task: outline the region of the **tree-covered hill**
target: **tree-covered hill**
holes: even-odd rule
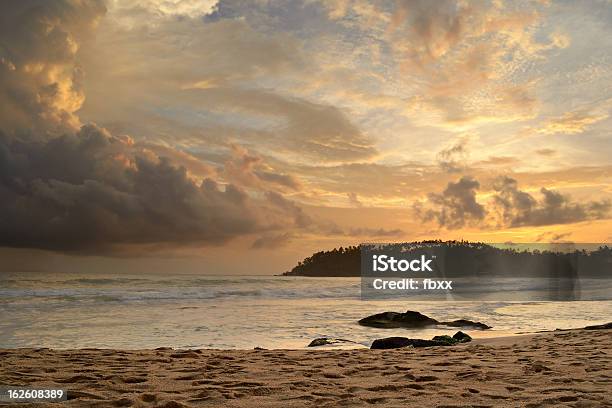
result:
[[[379,247],[381,252],[396,251],[408,253],[425,249],[441,255],[439,259],[444,261],[444,273],[448,276],[472,275],[533,276],[543,273],[558,272],[571,268],[582,276],[597,277],[612,277],[612,249],[607,246],[596,246],[589,250],[579,249],[560,251],[561,246],[553,244],[549,245],[542,244],[540,248],[529,248],[519,245],[494,245],[480,242],[431,240],[433,241],[424,241],[386,244]],[[348,246],[315,253],[301,261],[290,271],[284,273],[285,276],[341,277],[360,276],[361,246]]]

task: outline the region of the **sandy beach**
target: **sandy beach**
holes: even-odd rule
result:
[[[68,400],[59,404],[19,404],[25,406],[107,407],[111,406],[164,407],[168,408],[205,406],[250,407],[334,407],[338,406],[433,407],[531,407],[548,406],[593,407],[612,406],[611,330],[572,330],[521,336],[479,340],[461,346],[386,350],[188,350],[165,349],[132,351],[101,349],[61,350],[39,349],[4,349],[0,351],[0,384],[60,388],[68,390]]]

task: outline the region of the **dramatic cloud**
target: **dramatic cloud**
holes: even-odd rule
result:
[[[181,245],[217,245],[241,236],[256,235],[253,248],[270,248],[282,245],[298,234],[355,237],[398,237],[403,231],[339,226],[333,222],[310,217],[299,204],[274,191],[265,189],[292,190],[298,186],[296,181],[284,175],[258,169],[266,167],[260,158],[251,155],[243,148],[234,145],[232,157],[218,173],[205,166],[202,171],[231,180],[236,184],[220,183],[208,177],[198,182],[185,167],[177,165],[163,153],[172,153],[175,158],[184,157],[180,153],[137,142],[128,137],[117,137],[94,125],[85,125],[76,133],[39,141],[11,139],[0,134],[0,212],[4,220],[0,225],[0,246],[44,249],[68,252],[111,254],[116,251],[152,244],[173,247]]]
[[[103,0],[85,0],[76,2],[65,0],[54,1],[36,0],[8,0],[0,2],[0,100],[2,107],[0,114],[0,123],[5,132],[23,131],[48,132],[57,133],[78,128],[79,120],[74,114],[82,105],[84,98],[82,87],[82,72],[75,63],[75,56],[79,49],[81,39],[87,36],[105,12]]]
[[[167,158],[158,156],[127,139],[118,138],[93,125],[87,125],[75,134],[38,142],[7,141],[4,137],[0,138],[0,210],[4,221],[0,225],[0,246],[39,248],[69,251],[109,250],[118,245],[127,244],[218,244],[240,235],[291,227],[308,225],[308,219],[299,208],[275,192],[262,199],[251,198],[240,188],[231,184],[221,186],[210,178],[198,183],[189,178],[185,168],[173,165]]]
[[[81,73],[75,60],[80,43],[106,11],[101,1],[2,2],[1,54],[0,97],[5,108],[0,116],[0,211],[3,221],[0,225],[0,246],[82,252],[109,253],[120,247],[153,244],[170,246],[220,244],[239,236],[308,227],[309,219],[298,206],[276,192],[266,190],[298,190],[301,184],[292,176],[279,172],[243,149],[234,146],[234,155],[220,170],[175,147],[135,140],[127,136],[117,136],[93,124],[80,127],[80,120],[74,113],[81,107],[84,97],[78,77]]]
[[[362,239],[451,236],[508,234],[501,229],[596,221],[570,227],[577,240],[609,227],[610,147],[606,137],[609,126],[610,30],[604,5],[591,3],[554,4],[491,1],[407,0],[372,2],[353,0],[271,2],[234,0],[6,0],[0,8],[0,245],[93,253],[136,250],[146,246],[183,247],[224,244],[264,249],[288,246],[303,252],[309,243],[344,244]],[[540,228],[522,228],[520,237],[541,235]],[[435,223],[451,232],[420,225],[419,219]],[[418,218],[406,211],[418,197],[426,198],[415,205]],[[511,172],[514,181],[495,179]],[[581,137],[544,137],[575,134]]]
[[[415,209],[420,218],[424,221],[428,221],[435,220],[441,227],[445,227],[449,229],[455,229],[483,221],[486,214],[485,208],[476,201],[476,192],[480,187],[480,183],[471,177],[465,176],[456,182],[450,182],[444,191],[440,194],[434,193],[429,194],[427,206],[422,203],[416,203]]]
[[[494,189],[497,193],[493,198],[504,225],[509,227],[536,226],[573,223],[590,220],[606,218],[612,208],[612,204],[609,200],[591,201],[584,203],[573,202],[570,197],[546,188],[541,188],[542,199],[538,200],[529,193],[519,190],[516,180],[506,176],[498,179],[494,185]]]
[[[209,178],[198,184],[189,177],[186,168],[172,164],[166,155],[155,154],[165,148],[150,149],[128,137],[117,137],[94,125],[79,127],[79,119],[73,114],[81,107],[84,97],[80,84],[80,71],[75,60],[81,42],[105,12],[102,1],[48,1],[3,2],[0,6],[2,23],[0,29],[1,53],[0,97],[4,106],[0,118],[0,211],[3,221],[0,225],[0,246],[50,249],[68,251],[103,251],[122,244],[222,243],[238,235],[270,229],[272,219],[283,218],[282,211],[270,204],[256,203],[241,189],[231,184],[221,187]],[[185,154],[167,148],[176,157],[191,158]],[[200,174],[210,173],[206,165],[197,168]]]
[[[498,177],[493,184],[493,189],[495,193],[490,201],[485,204],[479,203],[476,198],[476,192],[480,187],[480,183],[472,177],[465,176],[456,182],[450,182],[445,190],[441,193],[430,193],[426,202],[416,202],[414,208],[416,213],[424,222],[431,221],[436,221],[439,226],[449,229],[454,229],[466,226],[476,226],[486,229],[503,227],[510,228],[574,223],[591,220],[606,219],[612,209],[612,202],[608,200],[592,201],[584,203],[573,202],[570,197],[546,188],[539,189],[543,198],[539,200],[527,192],[519,190],[516,179],[506,176]]]

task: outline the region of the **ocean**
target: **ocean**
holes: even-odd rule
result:
[[[106,348],[139,349],[162,347],[187,348],[250,349],[255,347],[272,348],[303,348],[315,337],[331,337],[349,339],[366,348],[376,338],[395,336],[428,338],[440,334],[452,334],[458,329],[432,328],[422,330],[380,329],[359,326],[356,322],[361,318],[378,312],[415,310],[439,320],[468,319],[485,323],[494,328],[487,331],[467,330],[474,337],[500,336],[560,328],[575,328],[612,321],[612,300],[561,302],[509,301],[467,301],[361,300],[359,278],[320,278],[265,276],[123,275],[94,276],[81,274],[0,273],[0,348],[37,347],[62,348]]]

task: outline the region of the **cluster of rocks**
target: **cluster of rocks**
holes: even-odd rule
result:
[[[404,313],[392,312],[386,312],[380,313],[366,317],[358,321],[360,325],[378,328],[397,328],[420,329],[435,326],[458,327],[468,329],[486,330],[492,328],[484,323],[463,319],[448,321],[440,321],[415,311],[408,311]],[[435,336],[431,340],[402,337],[390,337],[374,340],[370,348],[373,349],[389,349],[405,347],[417,347],[450,346],[471,341],[472,339],[469,335],[461,331],[457,331],[452,337],[447,335]],[[307,347],[313,347],[348,343],[359,344],[354,341],[343,339],[324,337],[313,339]]]
[[[403,337],[391,337],[374,340],[370,348],[373,349],[389,349],[407,347],[421,347],[444,346],[450,346],[471,341],[472,337],[462,331],[458,331],[452,336],[444,335],[434,336],[431,340],[421,339],[415,339]],[[325,337],[321,337],[311,341],[308,347],[313,347],[343,344],[359,344],[351,340]]]
[[[369,316],[358,321],[360,325],[378,328],[404,328],[421,329],[432,326],[436,326],[459,327],[469,329],[486,330],[492,327],[483,323],[462,319],[445,322],[434,319],[415,311],[408,311],[404,313],[392,312],[385,312]],[[457,331],[452,337],[447,335],[435,336],[430,340],[414,338],[400,337],[390,337],[374,340],[369,349],[390,349],[408,347],[418,347],[451,346],[461,343],[471,342],[472,338],[469,335],[461,331]],[[307,347],[313,347],[346,343],[360,344],[350,340],[326,337],[322,337],[313,340]],[[583,327],[584,330],[607,330],[612,329],[612,322],[602,324]]]
[[[366,317],[358,321],[360,325],[378,328],[425,328],[431,326],[439,326],[456,327],[483,330],[492,328],[484,323],[462,319],[450,321],[439,321],[415,311],[408,311],[404,313],[394,312],[384,312]]]
[[[403,337],[391,337],[374,340],[370,348],[373,349],[390,349],[408,347],[421,347],[444,346],[450,346],[471,341],[472,339],[468,334],[458,331],[452,337],[447,335],[435,336],[430,340],[420,339],[415,339]]]

